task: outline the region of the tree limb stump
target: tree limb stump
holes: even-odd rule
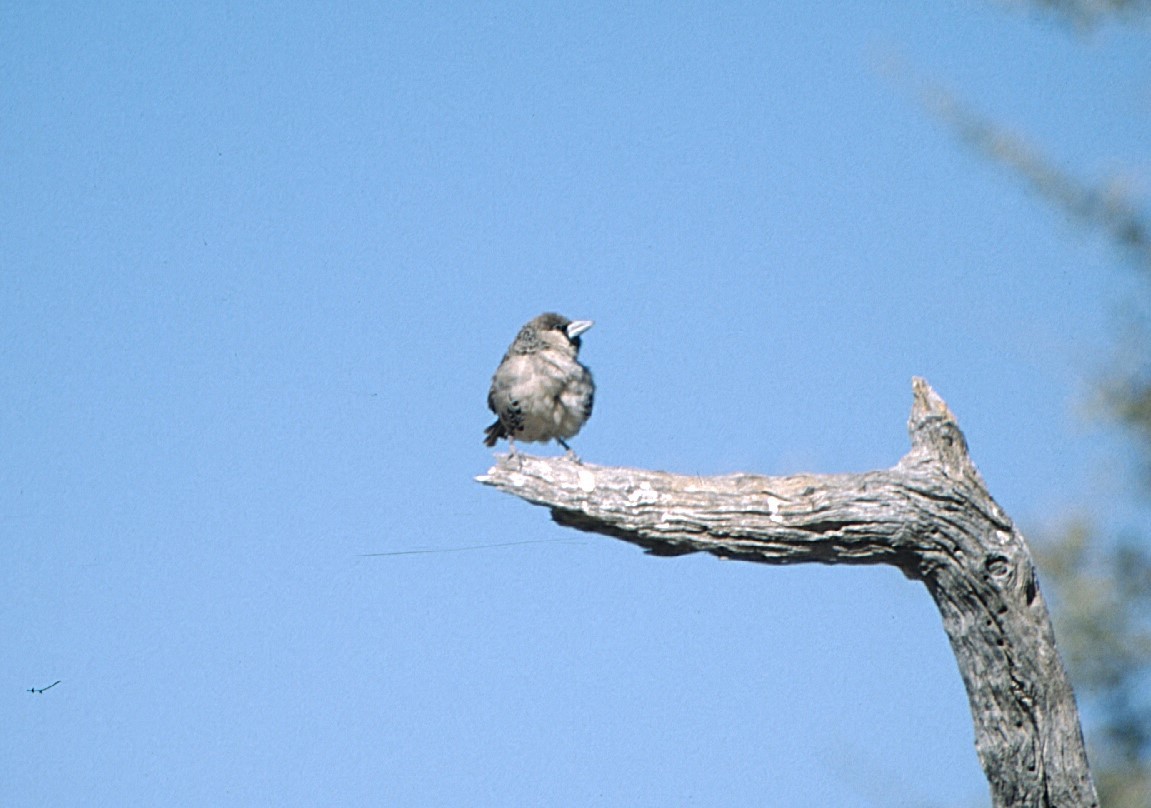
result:
[[[908,425],[912,447],[894,468],[864,473],[776,477],[742,474],[703,478],[636,469],[580,464],[565,458],[503,457],[478,481],[549,509],[558,524],[619,538],[662,556],[700,552],[758,563],[891,564],[925,584],[938,607],[968,694],[979,756],[997,808],[1097,808],[1098,801],[1088,767],[1076,704],[1055,644],[1054,634],[1026,540],[991,496],[969,456],[966,441],[947,405],[922,378],[913,381],[914,402]]]

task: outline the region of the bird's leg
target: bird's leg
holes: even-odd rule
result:
[[[515,442],[513,437],[509,435],[508,438],[509,448],[508,461],[514,460],[517,461],[522,468],[522,458],[517,450]]]
[[[566,450],[566,458],[569,460],[582,465],[582,461],[574,452],[568,444],[561,438],[556,437],[556,441]]]

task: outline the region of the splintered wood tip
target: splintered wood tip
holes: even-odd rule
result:
[[[912,420],[914,421],[929,417],[937,417],[954,422],[955,418],[945,401],[938,395],[927,381],[921,377],[913,377],[913,401]]]

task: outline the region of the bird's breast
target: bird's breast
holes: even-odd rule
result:
[[[529,442],[573,437],[578,432],[587,418],[594,386],[589,372],[575,359],[557,351],[542,351],[532,354],[509,356],[501,365],[493,379],[492,404],[501,420],[513,430],[515,439]]]

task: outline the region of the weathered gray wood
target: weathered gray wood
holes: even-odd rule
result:
[[[762,563],[891,564],[927,586],[939,609],[969,696],[980,760],[989,781],[995,807],[1062,808],[1099,806],[1088,768],[1074,696],[1057,652],[1050,620],[1026,541],[991,496],[968,454],[966,442],[950,410],[924,380],[914,379],[914,405],[909,422],[912,449],[893,469],[856,474],[769,477],[746,474],[702,478],[636,469],[582,465],[565,458],[504,457],[478,481],[550,509],[557,523],[624,539],[660,556],[698,552]]]

